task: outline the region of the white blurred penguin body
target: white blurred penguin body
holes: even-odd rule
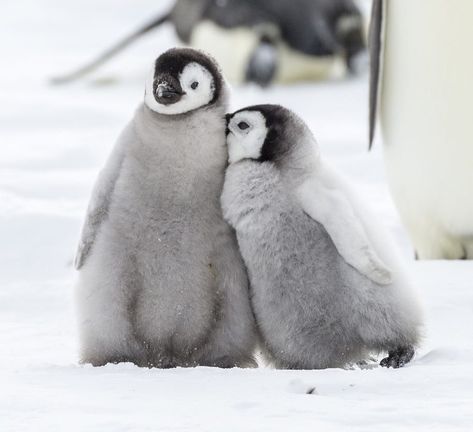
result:
[[[373,11],[371,99],[371,139],[373,139],[375,121],[379,118],[380,132],[390,188],[402,219],[410,235],[418,259],[473,259],[473,195],[470,190],[473,180],[473,134],[471,126],[471,101],[473,97],[473,60],[466,54],[470,49],[472,34],[470,19],[473,13],[473,3],[468,0],[460,0],[453,3],[446,0],[434,0],[410,2],[406,0],[387,1],[376,0]]]

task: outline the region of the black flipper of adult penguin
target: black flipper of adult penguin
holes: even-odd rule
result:
[[[373,143],[377,113],[378,98],[379,92],[379,85],[381,58],[382,46],[383,7],[384,8],[383,0],[373,0],[372,9],[371,22],[369,36],[370,68],[369,99],[369,149],[371,149]]]

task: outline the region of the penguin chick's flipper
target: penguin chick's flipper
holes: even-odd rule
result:
[[[396,349],[388,352],[388,357],[387,357],[380,361],[380,366],[385,367],[399,368],[403,366],[411,361],[414,355],[415,351],[411,345],[406,347],[401,347]]]
[[[170,20],[171,12],[165,14],[156,18],[147,24],[132,33],[108,49],[96,58],[85,65],[74,71],[64,75],[51,78],[50,82],[53,84],[62,84],[74,81],[81,78],[97,69],[100,66],[123,50],[135,41],[141,36],[147,33],[151,30]]]
[[[249,61],[245,79],[248,82],[253,82],[263,87],[267,87],[272,81],[276,72],[278,59],[278,54],[277,49],[272,42],[263,38],[253,52]]]
[[[101,225],[107,216],[116,182],[119,176],[124,156],[123,148],[130,128],[129,126],[122,134],[114,149],[108,160],[106,165],[100,173],[94,187],[90,201],[88,206],[86,218],[82,229],[81,236],[74,261],[74,266],[77,271],[82,267],[91,251]]]
[[[299,187],[297,192],[300,203],[305,213],[324,227],[334,244],[338,252],[346,262],[368,278],[380,285],[386,285],[392,283],[392,275],[390,270],[381,260],[371,243],[361,221],[356,214],[348,198],[337,189],[331,189],[323,185],[319,179],[309,179]]]

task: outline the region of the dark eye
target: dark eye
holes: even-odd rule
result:
[[[249,126],[246,122],[245,122],[243,121],[239,123],[238,124],[239,129],[244,130],[250,127]]]
[[[191,88],[194,90],[198,87],[199,83],[196,81],[191,84]]]

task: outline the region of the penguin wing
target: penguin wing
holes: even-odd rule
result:
[[[375,130],[379,96],[379,92],[381,73],[381,64],[383,48],[383,22],[384,12],[386,5],[384,0],[373,0],[369,36],[370,67],[369,98],[369,148],[371,149],[373,142]]]
[[[309,179],[297,189],[297,199],[304,212],[314,220],[323,225],[334,244],[338,252],[346,262],[362,274],[376,283],[382,285],[390,284],[392,280],[391,270],[384,264],[370,241],[361,219],[346,193],[340,188],[324,184],[318,179]]]
[[[127,131],[126,129],[115,146],[105,166],[100,173],[93,189],[91,198],[88,207],[85,221],[82,229],[81,236],[74,261],[74,266],[77,271],[83,266],[92,249],[100,228],[107,217],[116,182],[119,176],[125,155],[124,152],[124,144],[127,140],[125,138]]]

